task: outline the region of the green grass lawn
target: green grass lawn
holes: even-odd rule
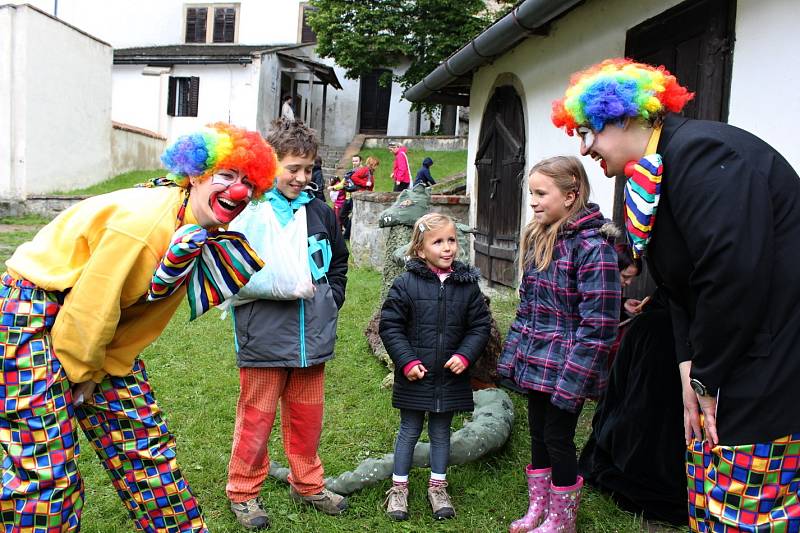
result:
[[[431,151],[427,152],[415,150],[409,150],[408,155],[412,184],[417,172],[421,167],[425,157],[430,157],[434,162],[431,168],[431,173],[435,180],[461,172],[465,172],[467,163],[467,150],[451,151]],[[380,161],[380,165],[376,171],[375,191],[392,191],[394,184],[391,178],[394,156],[387,148],[369,148],[359,152],[364,162],[368,156],[377,157]]]
[[[201,505],[211,532],[242,532],[229,509],[224,490],[233,429],[238,386],[230,318],[223,322],[215,309],[190,324],[187,309],[184,305],[159,339],[144,351],[143,356],[159,403],[178,442],[179,461]],[[394,523],[384,515],[381,505],[390,480],[351,495],[349,511],[339,517],[329,517],[292,501],[288,495],[288,485],[268,479],[261,491],[276,532],[326,532],[381,531],[404,532],[506,532],[510,521],[522,515],[527,505],[523,468],[530,458],[525,399],[513,394],[516,415],[515,426],[506,447],[481,462],[451,467],[448,477],[458,517],[451,521],[437,522],[432,519],[425,494],[428,472],[417,468],[411,472],[410,521]],[[369,269],[350,269],[346,301],[339,320],[336,358],[327,365],[325,419],[320,451],[328,476],[351,470],[366,457],[378,457],[391,450],[399,421],[398,412],[390,406],[390,392],[379,387],[387,369],[371,355],[363,331],[374,310],[379,306],[381,274]],[[86,503],[83,516],[83,531],[90,533],[132,532],[132,525],[88,442],[81,436],[80,468],[86,483]],[[641,519],[619,510],[610,500],[588,488],[579,515],[578,530],[584,533],[641,532]],[[493,297],[492,308],[501,330],[506,331],[516,307],[515,295]],[[38,226],[31,226],[0,235],[0,256],[4,261],[19,243],[32,237]],[[581,416],[577,439],[580,447],[587,437],[594,404],[589,403]],[[269,446],[273,458],[284,462],[278,421]]]
[[[144,182],[154,177],[165,176],[166,170],[138,170],[120,174],[100,183],[85,188],[66,191],[59,191],[50,194],[57,195],[82,196],[89,196],[96,195],[132,187],[137,184]]]

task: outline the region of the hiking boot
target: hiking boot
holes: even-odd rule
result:
[[[455,512],[446,489],[448,483],[444,482],[441,485],[428,487],[428,498],[432,508],[433,514],[436,519],[446,519],[455,517]]]
[[[293,499],[309,504],[319,511],[329,515],[339,515],[349,506],[345,497],[330,491],[324,488],[320,493],[303,496],[299,494],[293,486],[290,489],[290,494]]]
[[[231,509],[237,520],[245,529],[252,530],[261,530],[269,528],[270,524],[267,514],[261,502],[257,497],[243,502],[231,502]]]
[[[388,515],[393,519],[399,521],[408,519],[408,486],[394,485],[386,492],[387,497],[384,503]]]

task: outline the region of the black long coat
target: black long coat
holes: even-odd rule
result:
[[[796,400],[800,377],[800,178],[786,160],[767,143],[747,132],[726,124],[667,116],[658,147],[664,166],[661,197],[647,259],[655,281],[668,292],[678,360],[692,360],[692,376],[714,391],[718,390],[717,425],[721,445],[732,445],[764,442],[800,431],[800,401]]]
[[[483,352],[490,333],[490,314],[478,285],[479,271],[460,262],[453,263],[454,272],[443,282],[417,258],[407,262],[407,271],[396,278],[382,307],[379,332],[384,345],[395,366],[393,397],[393,407],[433,412],[468,411],[474,408],[469,376],[469,368]],[[410,381],[403,375],[403,367],[416,359],[420,359],[428,371],[422,380]],[[443,366],[456,353],[463,355],[471,362],[467,369],[458,376]]]

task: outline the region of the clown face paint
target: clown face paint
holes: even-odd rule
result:
[[[238,170],[230,169],[220,169],[212,176],[203,180],[193,178],[190,199],[191,208],[200,225],[206,228],[227,224],[233,220],[248,204],[252,197],[253,187]]]

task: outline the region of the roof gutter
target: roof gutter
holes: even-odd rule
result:
[[[468,95],[449,95],[438,92],[457,79],[470,73],[511,48],[543,26],[584,0],[525,0],[502,18],[493,24],[438,66],[421,81],[403,93],[403,98],[412,102],[453,103],[468,105]]]

